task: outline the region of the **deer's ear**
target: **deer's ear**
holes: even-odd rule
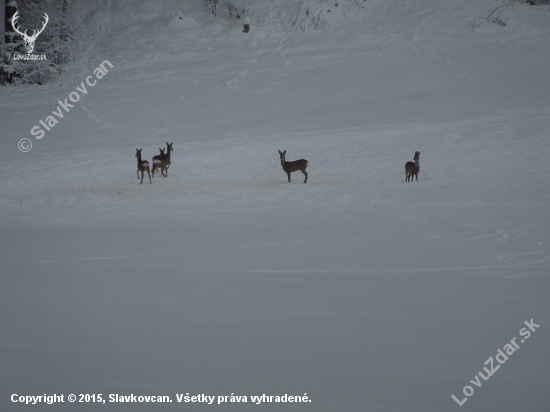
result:
[[[279,150],[278,149],[279,154],[281,154],[283,153]]]
[[[286,154],[286,150],[284,150],[283,154]]]

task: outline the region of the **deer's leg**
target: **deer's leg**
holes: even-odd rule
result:
[[[289,172],[287,172],[288,177],[288,181],[290,184],[291,180],[291,173]]]
[[[143,177],[144,173],[142,169],[141,174],[141,178],[140,185],[141,185],[143,181]]]
[[[152,183],[151,179],[151,175],[149,169],[147,169],[147,171],[150,181],[150,183]]]
[[[418,173],[416,173],[415,177],[416,175],[416,180],[418,183]]]
[[[137,172],[137,178],[139,181],[139,170],[138,168],[136,174]]]
[[[167,170],[165,166],[163,169],[163,173],[162,171],[164,177],[167,177]]]
[[[301,170],[305,176],[304,184],[305,183],[307,183],[308,175],[308,174],[305,169],[303,170]]]

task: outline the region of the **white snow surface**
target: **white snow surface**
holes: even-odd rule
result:
[[[547,6],[514,5],[500,15],[505,26],[485,21],[488,14],[503,2],[495,0],[241,1],[251,21],[249,34],[242,33],[242,20],[211,16],[203,1],[149,0],[74,0],[78,28],[74,42],[81,56],[55,84],[0,87],[1,152],[0,207],[0,411],[166,411],[199,410],[242,411],[550,411],[550,278],[550,12]],[[29,134],[106,59],[114,65],[40,141]],[[148,161],[168,142],[174,142],[168,176],[137,181],[135,151],[139,147]],[[105,406],[87,402],[27,405],[10,401],[11,396],[55,394],[104,394]],[[515,336],[520,348],[480,387],[469,381]],[[246,395],[248,403],[178,404],[176,394]],[[308,159],[308,183],[298,171],[288,184],[277,150],[287,150],[287,160]],[[171,404],[109,403],[108,395],[170,395]],[[311,402],[253,404],[251,395],[305,395]],[[421,151],[419,181],[406,184],[404,166],[417,151]],[[522,343],[519,332],[531,318],[541,327]],[[32,140],[32,151],[23,154],[16,146],[21,137]],[[461,407],[450,396],[462,400],[468,384],[474,392]],[[325,28],[311,26],[310,16],[324,16]]]

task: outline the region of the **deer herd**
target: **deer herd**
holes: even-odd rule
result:
[[[164,148],[159,148],[159,155],[155,155],[152,159],[152,176],[159,168],[163,177],[167,177],[169,165],[171,164],[170,157],[173,150],[173,143],[166,142],[166,153]],[[288,182],[291,183],[291,173],[299,170],[304,174],[305,178],[303,183],[307,183],[308,175],[306,169],[308,166],[308,161],[304,159],[295,160],[295,161],[285,161],[286,149],[282,153],[279,149],[280,160],[282,168],[287,174]],[[413,182],[415,175],[418,183],[418,176],[420,169],[419,160],[420,152],[415,151],[414,162],[409,161],[405,165],[406,182]],[[140,181],[139,173],[141,172],[141,178],[140,185],[143,181],[144,174],[146,171],[152,184],[151,176],[150,163],[146,160],[142,160],[141,155],[142,149],[136,149],[137,167],[137,177]]]
[[[165,149],[159,148],[160,154],[153,157],[152,160],[152,175],[154,178],[154,172],[160,168],[163,177],[167,177],[169,167],[171,163],[170,159],[173,143],[167,143],[166,154]],[[146,160],[142,160],[141,155],[142,149],[136,149],[135,157],[137,158],[137,176],[138,180],[140,179],[139,172],[141,172],[141,178],[140,185],[143,181],[144,174],[146,171],[152,184],[151,178],[150,163]]]

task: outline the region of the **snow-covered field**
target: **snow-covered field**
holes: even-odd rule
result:
[[[501,0],[368,0],[359,8],[354,1],[244,1],[252,30],[244,35],[241,20],[210,16],[203,1],[75,0],[77,34],[74,42],[82,55],[55,84],[0,87],[1,160],[3,168],[0,191],[0,411],[178,411],[182,410],[259,411],[548,411],[550,375],[550,12],[546,6],[515,5],[500,15],[506,26],[485,21]],[[38,141],[29,131],[49,116],[106,59],[114,66]],[[136,147],[150,160],[166,142],[175,142],[167,178],[136,180]],[[287,150],[287,160],[307,158],[309,178],[306,185],[299,171],[288,184],[277,150]],[[109,403],[109,395],[169,395],[171,404]],[[65,403],[28,405],[10,401],[11,396],[65,394]],[[305,396],[311,402],[254,404],[252,395]],[[404,164],[421,151],[419,182],[405,183]],[[106,405],[67,402],[68,394],[102,394]],[[212,406],[178,402],[177,394],[217,396]],[[501,365],[496,356],[514,338],[519,348]],[[247,403],[218,403],[217,395],[247,396]],[[480,373],[491,356],[495,362],[493,377],[479,380]],[[311,17],[321,13],[327,25],[321,30],[308,29]],[[16,147],[22,137],[32,140],[32,150],[24,154]],[[474,392],[461,407],[451,396],[463,401],[467,385]],[[525,340],[531,318],[539,327]]]

